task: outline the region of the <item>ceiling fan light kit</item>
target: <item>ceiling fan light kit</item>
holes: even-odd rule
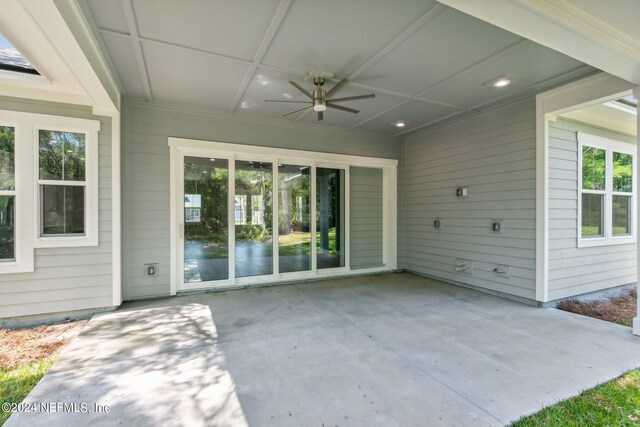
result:
[[[285,114],[281,117],[285,117],[303,111],[310,109],[318,113],[317,120],[323,120],[323,113],[329,108],[356,114],[360,111],[354,109],[335,104],[335,102],[343,102],[363,99],[374,98],[376,94],[370,94],[338,98],[331,98],[335,93],[348,83],[348,79],[343,79],[335,85],[327,92],[322,87],[324,84],[324,77],[321,75],[315,75],[314,80],[315,88],[312,93],[308,91],[292,80],[288,82],[301,92],[311,100],[311,104]],[[270,102],[309,103],[304,101],[282,100],[265,100],[265,102]]]

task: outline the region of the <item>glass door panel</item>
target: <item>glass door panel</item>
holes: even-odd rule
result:
[[[278,219],[279,229],[278,245],[279,249],[279,269],[281,273],[301,271],[307,271],[311,269],[311,246],[310,217],[311,183],[309,166],[283,164],[278,167],[279,199]]]
[[[184,282],[187,283],[223,280],[228,278],[228,243],[229,239],[228,212],[229,171],[228,160],[196,157],[184,157]]]
[[[344,170],[318,167],[316,171],[316,231],[317,269],[345,267],[345,244],[344,177]]]
[[[273,177],[272,162],[235,161],[235,273],[236,277],[242,277],[264,275],[269,275],[273,273],[273,250],[272,229],[273,222],[272,205]]]

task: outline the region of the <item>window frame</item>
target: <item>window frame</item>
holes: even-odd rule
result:
[[[33,148],[29,141],[30,124],[24,115],[11,111],[0,111],[0,126],[14,127],[14,190],[7,191],[1,190],[0,194],[15,197],[14,207],[15,211],[14,236],[14,260],[0,262],[0,274],[6,274],[28,272],[34,272],[34,258],[33,243],[34,237],[31,225],[33,221],[33,213],[30,196],[33,192],[32,165],[29,159],[32,155]]]
[[[633,144],[581,132],[577,132],[578,147],[577,154],[578,159],[577,218],[577,248],[637,243],[636,196],[636,181],[637,177],[636,164],[636,148]],[[595,190],[583,189],[583,146],[605,150],[605,190]],[[600,194],[604,196],[603,211],[603,236],[593,237],[582,237],[582,194]],[[629,193],[613,191],[613,152],[632,155],[632,191]],[[613,196],[622,195],[630,198],[630,233],[623,235],[613,235]]]
[[[34,185],[34,248],[78,247],[99,246],[99,178],[98,133],[100,129],[100,122],[95,120],[82,119],[54,116],[42,116],[33,124],[32,139],[34,154],[34,169],[33,173]],[[40,130],[80,133],[85,134],[85,182],[58,180],[44,180],[39,177],[39,165],[40,161],[39,150],[39,136]],[[42,206],[41,189],[43,185],[72,186],[85,186],[85,232],[82,236],[77,234],[61,235],[42,235]]]

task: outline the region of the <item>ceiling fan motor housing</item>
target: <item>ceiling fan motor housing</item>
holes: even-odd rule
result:
[[[327,107],[326,106],[326,91],[317,86],[317,88],[313,92],[313,107],[314,111],[325,111]]]

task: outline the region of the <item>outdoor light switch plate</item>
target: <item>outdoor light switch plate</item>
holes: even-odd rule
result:
[[[456,196],[459,197],[468,197],[469,193],[469,187],[467,186],[456,187]]]

